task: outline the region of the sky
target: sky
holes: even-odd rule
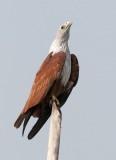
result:
[[[54,39],[58,27],[68,20],[74,23],[71,28],[69,44],[70,51],[78,57],[80,68],[80,74],[78,83],[71,94],[68,100],[62,109],[62,120],[61,139],[59,157],[60,160],[110,160],[116,160],[116,61],[116,0],[109,0],[52,0],[47,1],[45,0],[5,0],[0,2],[0,84],[0,98],[1,96],[0,106],[0,159],[5,160],[11,159],[14,160],[21,160],[25,159],[32,160],[42,160],[47,159],[49,129],[50,121],[47,122],[39,133],[31,140],[27,140],[27,134],[37,119],[31,118],[23,138],[21,134],[23,128],[15,129],[13,125],[17,117],[21,111],[28,97],[35,75],[48,53],[50,45]]]

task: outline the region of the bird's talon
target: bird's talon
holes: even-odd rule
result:
[[[54,101],[58,107],[59,106],[60,106],[59,100],[53,95],[50,101],[50,107],[53,103]]]

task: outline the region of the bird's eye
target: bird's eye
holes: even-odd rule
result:
[[[65,26],[61,26],[61,29],[65,28],[63,27]]]

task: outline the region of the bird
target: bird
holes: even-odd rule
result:
[[[75,54],[71,54],[69,49],[68,42],[70,34],[70,29],[72,25],[72,22],[68,21],[59,27],[56,33],[56,36],[50,47],[47,58],[45,59],[40,68],[36,74],[29,96],[21,112],[15,122],[14,125],[15,128],[19,128],[23,122],[23,127],[22,134],[23,136],[26,127],[29,120],[32,116],[37,118],[36,122],[30,131],[28,135],[28,139],[32,139],[40,130],[49,118],[51,114],[52,106],[52,99],[56,100],[56,103],[61,107],[64,105],[73,89],[76,85],[79,77],[79,65],[77,57]]]

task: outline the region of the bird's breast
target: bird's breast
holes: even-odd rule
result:
[[[61,82],[63,86],[67,86],[66,85],[70,77],[71,71],[71,59],[70,52],[69,52],[67,53],[66,54],[66,58],[63,69],[61,76]]]
[[[63,86],[67,86],[66,85],[70,77],[71,71],[71,58],[69,49],[68,44],[68,42],[66,41],[62,42],[55,40],[54,40],[50,48],[49,53],[53,52],[52,53],[53,56],[54,54],[59,52],[62,51],[65,53],[66,53],[66,58],[62,72],[61,77],[61,82]]]

